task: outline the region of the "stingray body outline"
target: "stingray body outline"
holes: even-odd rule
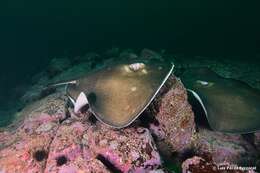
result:
[[[190,92],[201,105],[203,109],[207,119],[210,126],[213,130],[228,133],[239,133],[239,134],[255,132],[260,130],[260,91],[251,87],[247,84],[241,81],[229,78],[222,77],[213,71],[207,68],[193,68],[186,71],[182,76],[183,82],[188,92]]]
[[[114,128],[123,128],[128,126],[140,116],[142,112],[146,109],[156,96],[173,71],[174,67],[173,63],[160,62],[147,59],[136,59],[134,60],[122,61],[108,65],[104,67],[91,72],[87,74],[84,77],[66,82],[55,84],[55,86],[62,85],[66,85],[66,94],[74,106],[74,112],[79,113],[80,109],[87,104],[89,105],[89,109],[99,121]]]

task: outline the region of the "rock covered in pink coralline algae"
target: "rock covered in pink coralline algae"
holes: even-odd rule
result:
[[[62,94],[53,94],[28,106],[16,116],[20,117],[19,123],[0,133],[0,171],[7,173],[12,173],[17,172],[22,173],[35,172],[55,172],[66,173],[89,172],[98,173],[115,171],[118,172],[146,172],[151,171],[164,172],[161,168],[161,160],[153,141],[152,137],[148,129],[140,127],[130,127],[118,130],[110,128],[99,122],[94,123],[89,121],[86,121],[87,117],[83,119],[74,119],[65,115],[69,113],[65,110],[66,100]],[[88,112],[86,115],[91,116]]]
[[[66,105],[66,101],[67,99],[63,93],[57,93],[48,96],[40,100],[34,102],[25,107],[22,111],[17,113],[15,117],[19,120],[13,124],[12,124],[10,128],[13,128],[14,125],[20,125],[19,121],[23,122],[23,120],[28,121],[30,121],[34,119],[37,120],[45,121],[49,121],[49,119],[47,118],[54,119],[57,121],[64,119],[66,116],[66,108],[65,110]],[[38,116],[42,114],[46,114],[50,116],[42,117]]]
[[[75,172],[108,172],[112,171],[121,172],[145,172],[155,170],[161,166],[161,160],[148,129],[142,128],[129,128],[118,130],[112,129],[102,124],[92,125],[88,123],[74,122],[67,124],[62,124],[50,146],[49,157],[46,166],[45,172],[63,172],[67,169],[73,170]]]
[[[45,172],[63,172],[67,169],[73,170],[75,172],[108,172],[112,171],[121,172],[145,172],[155,170],[161,167],[161,160],[148,130],[144,128],[129,128],[118,130],[112,129],[102,124],[92,125],[88,123],[74,122],[67,124],[62,124],[50,146],[49,157],[46,166]]]
[[[244,163],[248,165],[255,165],[255,160],[257,156],[257,152],[255,148],[251,143],[244,139],[241,135],[237,134],[226,134],[218,132],[211,131],[206,129],[199,129],[197,134],[196,135],[196,139],[194,143],[194,148],[195,146],[196,153],[203,155],[209,155],[215,163],[220,163],[226,161],[233,164],[237,164]]]
[[[217,173],[217,169],[216,165],[211,164],[207,163],[206,162],[205,160],[200,157],[195,156],[191,158],[186,160],[182,163],[182,172],[185,173],[198,173],[196,172],[202,173],[206,172],[206,173],[208,172]],[[206,164],[206,168],[205,166]]]
[[[56,123],[53,122],[57,121],[51,117],[47,114],[43,114],[39,115],[39,119],[36,118],[32,120],[25,121],[23,125],[17,129],[16,133],[10,133],[10,136],[7,137],[5,141],[1,141],[0,160],[0,170],[7,173],[20,172],[41,172],[45,169],[45,164],[48,154],[48,147],[51,142],[58,127]],[[45,129],[40,126],[44,125],[49,127]]]
[[[122,172],[145,172],[158,169],[161,165],[161,160],[151,135],[148,129],[140,127],[132,127],[119,130],[112,129],[108,127],[98,123],[96,127],[91,127],[84,136],[88,139],[88,145],[102,158],[106,159]]]
[[[254,173],[256,172],[252,169],[254,168],[245,171],[243,170],[239,170],[240,168],[235,165],[230,164],[227,162],[226,162],[219,164],[214,163],[212,160],[209,160],[196,156],[193,157],[186,160],[182,163],[182,173]]]
[[[16,124],[9,127],[7,131],[2,132],[0,135],[2,137],[0,145],[0,170],[6,173],[13,173],[20,172],[18,173],[29,172],[43,172],[48,154],[48,148],[57,130],[59,120],[63,117],[65,113],[63,108],[65,102],[60,100],[62,95],[56,94],[48,97],[27,107],[23,111],[19,113],[20,122],[16,122]]]
[[[52,139],[52,135],[50,134],[43,134],[39,135],[32,135],[29,137],[24,137],[18,138],[21,136],[17,136],[14,140],[13,138],[14,142],[0,151],[0,170],[6,173],[21,172],[21,173],[26,172],[41,172],[43,171],[45,167],[45,163],[47,156],[48,150],[48,146]]]
[[[69,122],[68,124],[64,124],[60,125],[59,129],[55,137],[50,146],[48,159],[46,164],[45,173],[57,173],[55,172],[64,173],[74,173],[83,172],[81,173],[96,172],[109,172],[103,163],[95,158],[95,154],[93,150],[89,148],[85,149],[83,142],[83,137],[84,133],[88,130],[89,126],[80,122]]]
[[[194,115],[192,111],[190,104],[188,103],[186,90],[180,80],[173,76],[171,76],[166,85],[160,92],[160,97],[157,97],[151,106],[149,111],[153,112],[156,120],[150,124],[150,129],[154,135],[158,138],[159,141],[162,141],[168,145],[171,149],[171,151],[176,151],[180,152],[190,147],[192,142],[192,137],[194,133],[195,129]]]

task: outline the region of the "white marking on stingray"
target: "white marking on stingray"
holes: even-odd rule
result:
[[[130,68],[126,65],[125,64],[124,69],[127,73],[130,73],[131,72]]]
[[[187,89],[187,91],[191,92],[196,99],[198,100],[202,107],[207,117],[208,117],[207,111],[204,105],[204,104],[201,99],[199,95],[194,91],[190,89]]]
[[[202,86],[206,87],[210,87],[214,85],[214,84],[215,83],[206,81],[198,80],[197,79],[196,83]]]
[[[79,113],[80,109],[84,106],[88,104],[88,101],[86,96],[85,93],[81,92],[77,98],[77,99],[74,105],[74,111],[76,114]]]
[[[148,74],[147,70],[145,69],[143,69],[142,72],[144,74]]]
[[[131,87],[131,91],[136,91],[137,89],[137,87],[133,86],[135,87]]]
[[[141,69],[144,69],[145,68],[145,64],[143,63],[132,63],[134,64],[130,64],[129,67],[132,71],[137,71]]]
[[[202,85],[205,85],[203,86],[210,84],[206,81],[197,80],[196,82]]]

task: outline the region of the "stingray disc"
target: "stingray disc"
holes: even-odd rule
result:
[[[170,75],[173,69],[173,65],[165,63],[165,64],[152,61],[139,60],[126,63],[120,63],[112,65],[94,72],[78,80],[77,79],[77,84],[70,84],[67,88],[67,92],[74,101],[82,91],[86,94],[89,104],[91,110],[96,117],[104,123],[117,128],[125,127],[135,120],[144,110],[150,103]]]
[[[245,83],[237,80],[232,79],[224,78],[218,75],[214,72],[209,69],[205,68],[195,68],[189,70],[185,72],[182,79],[185,85],[197,99],[201,104],[206,114],[209,124],[214,130],[223,132],[236,133],[247,133],[256,131],[260,129],[260,91],[251,87]]]

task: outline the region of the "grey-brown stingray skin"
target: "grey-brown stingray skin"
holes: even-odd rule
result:
[[[182,77],[182,81],[187,88],[196,92],[200,98],[205,108],[208,121],[213,130],[230,133],[248,133],[260,130],[260,91],[251,87],[245,83],[237,80],[232,79],[224,78],[218,75],[214,72],[207,68],[195,68],[186,71]]]
[[[150,103],[171,73],[173,68],[173,65],[169,63],[161,63],[145,60],[133,60],[131,61],[118,63],[88,74],[77,81],[77,85],[69,84],[67,88],[67,94],[75,100],[81,91],[86,94],[90,108],[94,115],[101,121],[110,126],[117,128],[121,128],[127,126],[137,118]],[[135,63],[142,63],[146,65],[139,70],[135,71],[129,70],[129,65]]]

